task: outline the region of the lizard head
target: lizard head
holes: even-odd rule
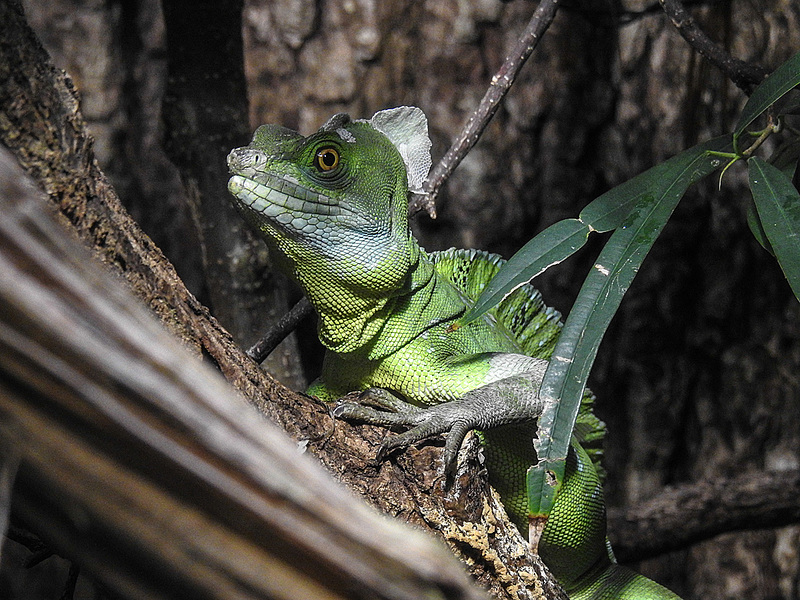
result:
[[[346,114],[337,114],[308,138],[280,126],[264,125],[258,128],[249,146],[233,149],[227,158],[231,174],[228,187],[244,217],[261,231],[266,239],[284,260],[280,261],[309,293],[316,286],[339,285],[360,296],[382,294],[400,287],[418,254],[418,247],[410,234],[407,217],[409,188],[419,189],[430,167],[430,146],[424,114],[418,108],[402,107],[377,113],[371,120],[352,121]]]

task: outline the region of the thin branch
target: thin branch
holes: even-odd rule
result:
[[[479,105],[466,123],[459,136],[433,170],[424,185],[425,193],[412,199],[408,213],[413,214],[425,209],[432,218],[436,218],[435,200],[442,185],[475,144],[486,127],[515,80],[520,70],[539,42],[542,36],[552,22],[557,11],[559,0],[541,0],[525,30],[512,51],[494,77]]]
[[[301,321],[313,313],[313,308],[307,298],[304,297],[294,305],[291,310],[287,313],[275,324],[251,348],[247,350],[246,354],[259,364],[264,361],[269,354],[298,326]]]
[[[609,511],[609,534],[617,557],[624,562],[641,560],[684,548],[726,532],[780,527],[800,523],[800,470],[793,471],[748,474],[733,478],[684,485],[669,489],[649,501],[625,511]]]
[[[758,83],[760,83],[769,72],[759,65],[753,65],[733,57],[722,47],[711,40],[699,27],[694,19],[685,8],[680,0],[659,0],[665,13],[681,35],[694,49],[715,66],[721,70],[732,82],[749,95]]]

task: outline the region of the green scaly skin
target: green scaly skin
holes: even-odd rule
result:
[[[445,462],[450,465],[465,434],[472,428],[481,430],[491,480],[520,531],[526,536],[528,525],[525,471],[536,460],[531,441],[541,406],[538,390],[558,328],[558,314],[543,306],[537,292],[527,286],[485,318],[453,331],[449,329],[503,261],[475,250],[428,254],[419,247],[408,226],[409,158],[371,121],[353,121],[339,114],[308,138],[282,127],[267,125],[258,128],[249,146],[232,150],[228,160],[232,175],[228,186],[245,218],[259,230],[287,271],[298,281],[319,314],[319,338],[327,349],[322,374],[308,392],[326,401],[334,401],[351,391],[369,389],[367,396],[390,411],[379,411],[355,404],[342,404],[335,414],[384,425],[405,424],[412,429],[389,440],[381,453],[448,430]],[[573,441],[564,482],[538,547],[542,558],[573,599],[669,600],[678,596],[615,562],[606,540],[605,507],[596,469],[579,442]],[[382,113],[401,119],[421,116],[420,110],[406,107]]]

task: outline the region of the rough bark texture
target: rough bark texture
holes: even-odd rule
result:
[[[665,485],[800,469],[797,372],[800,365],[800,311],[774,261],[751,238],[744,221],[747,199],[741,171],[728,173],[719,193],[711,181],[690,192],[642,268],[602,348],[592,379],[600,414],[609,423],[607,496],[619,508],[651,498]],[[595,195],[692,144],[730,129],[744,98],[735,86],[694,54],[662,13],[637,0],[626,3],[579,3],[563,8],[482,140],[456,172],[439,203],[436,222],[421,218],[415,227],[426,248],[477,247],[508,254],[553,221],[573,215]],[[534,8],[530,2],[371,0],[247,0],[244,10],[245,64],[250,96],[250,128],[267,121],[310,132],[341,109],[361,118],[389,105],[416,104],[429,114],[436,157],[442,154],[477,102]],[[154,131],[128,124],[128,112],[119,108],[137,98],[139,114],[151,115],[164,81],[163,29],[154,3],[80,3],[90,15],[73,19],[74,4],[64,0],[60,20],[34,19],[51,45],[72,50],[59,62],[75,76],[107,165],[133,165],[157,190],[175,189],[176,178],[151,145],[129,143],[135,131]],[[800,530],[797,526],[765,531],[727,534],[641,566],[687,598],[800,599]],[[800,48],[800,4],[778,0],[753,3],[738,0],[692,9],[698,24],[735,56],[772,69]],[[132,183],[126,205],[145,222],[163,209],[180,227],[153,221],[151,233],[199,290],[215,284],[198,275],[197,233],[180,202],[155,209],[144,185]],[[566,312],[594,256],[591,248],[536,281],[549,303]],[[134,39],[110,32],[131,31],[130,5],[140,6]],[[135,73],[121,83],[120,72]]]

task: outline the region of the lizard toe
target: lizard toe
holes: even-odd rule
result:
[[[385,388],[373,387],[367,389],[360,393],[357,399],[357,403],[391,412],[403,414],[416,414],[424,410],[406,401],[399,398]]]

